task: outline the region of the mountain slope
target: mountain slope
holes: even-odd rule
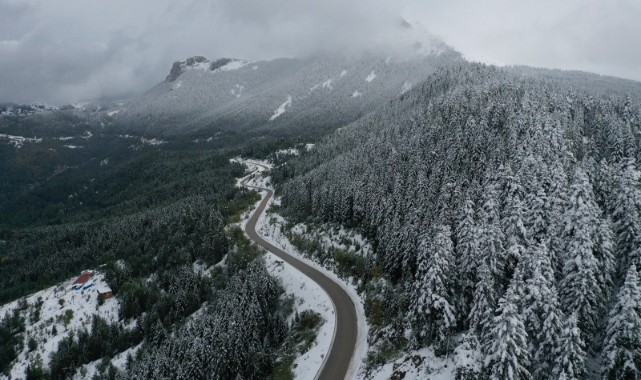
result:
[[[223,59],[211,62],[203,57],[194,57],[175,63],[167,79],[127,105],[125,110],[113,116],[120,127],[152,134],[171,135],[201,131],[230,133],[252,131],[261,134],[293,132],[318,135],[330,129],[353,121],[423,81],[438,68],[460,60],[460,55],[445,45],[440,45],[426,54],[417,52],[407,57],[364,55],[357,57],[325,56],[306,59],[278,59],[270,61],[250,62],[232,59]]]
[[[586,75],[568,75],[530,72],[525,78],[517,71],[467,63],[443,69],[405,96],[333,134],[273,174],[282,187],[284,212],[295,219],[330,222],[358,228],[371,240],[375,251],[358,279],[366,284],[366,308],[369,312],[372,358],[384,358],[388,351],[406,352],[431,345],[439,356],[473,345],[478,357],[472,377],[549,379],[573,373],[579,378],[638,376],[638,371],[624,364],[641,362],[638,348],[639,305],[641,297],[636,289],[641,233],[637,225],[641,208],[641,186],[637,163],[641,158],[641,97],[616,85],[620,81]],[[627,80],[626,85],[637,89],[639,85]],[[370,366],[386,363],[374,360]]]

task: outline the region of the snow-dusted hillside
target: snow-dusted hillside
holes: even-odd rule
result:
[[[93,316],[97,316],[109,323],[118,322],[119,302],[116,298],[110,298],[100,302],[97,290],[107,288],[103,274],[98,273],[80,289],[76,290],[72,288],[77,276],[69,280],[36,293],[24,299],[12,302],[0,307],[0,320],[17,311],[25,321],[25,332],[21,335],[23,342],[22,349],[13,363],[8,379],[18,379],[25,378],[25,371],[28,365],[38,364],[46,368],[49,363],[52,353],[57,351],[60,341],[82,330],[91,331],[92,321]],[[0,373],[0,379],[5,379]]]
[[[267,130],[289,129],[304,126],[308,132],[316,126],[325,129],[348,123],[388,101],[400,95],[414,84],[421,83],[439,67],[461,59],[459,54],[443,45],[440,49],[401,56],[392,56],[367,54],[356,57],[329,55],[303,59],[282,59],[252,62],[224,58],[212,62],[203,57],[192,57],[175,63],[166,79],[145,94],[129,103],[119,113],[111,115],[122,128],[151,133],[173,134],[204,129],[235,131],[239,129],[263,128]]]

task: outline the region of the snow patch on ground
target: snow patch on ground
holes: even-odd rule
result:
[[[358,97],[362,95],[362,93],[357,90],[356,91],[355,90],[351,96],[353,98],[354,98]]]
[[[21,136],[17,136],[5,134],[0,134],[0,141],[2,140],[7,141],[7,143],[13,146],[18,149],[22,148],[25,143],[41,143],[44,139],[35,137],[33,138],[29,138]]]
[[[71,103],[71,106],[76,109],[85,111],[84,110],[87,108],[85,107],[91,103],[86,101],[85,102],[81,102]]]
[[[329,90],[331,91],[333,88],[331,84],[332,83],[332,79],[329,79],[324,82],[323,81],[322,88],[330,89]]]
[[[359,378],[370,380],[390,380],[394,374],[398,379],[409,380],[450,380],[455,378],[455,367],[454,360],[436,357],[431,348],[424,348],[417,351],[413,351],[405,355],[399,359],[380,367],[368,374],[359,373]]]
[[[286,101],[282,104],[275,110],[273,115],[270,117],[269,121],[273,121],[274,120],[281,115],[286,111],[286,108],[291,107],[292,99],[292,98],[289,94]]]
[[[341,77],[341,78],[348,74],[347,70],[342,70],[342,72],[341,72],[339,77]]]
[[[235,83],[235,87],[230,90],[231,95],[235,96],[236,98],[240,98],[242,94],[244,87],[244,85],[236,84]]]
[[[157,146],[168,143],[166,141],[154,138],[148,139],[144,137],[135,136],[127,134],[124,135],[119,135],[118,137],[126,139],[137,139],[140,143],[141,145],[135,146],[137,145],[131,145],[130,148],[134,150],[138,150],[140,149],[142,145],[154,146]]]
[[[311,143],[307,143],[306,145],[305,143],[305,149],[308,151],[314,148],[315,144]]]
[[[250,62],[242,60],[232,60],[232,61],[221,67],[213,71],[213,72],[224,71],[230,71],[237,70],[241,68],[250,63]]]
[[[112,117],[120,112],[122,110],[115,110],[113,111],[107,112],[107,115],[110,117]],[[178,82],[181,83],[182,86],[182,81]],[[176,87],[178,85],[177,83]]]
[[[288,156],[296,156],[300,155],[300,153],[298,149],[294,148],[291,148],[287,149],[282,149],[275,152],[276,156],[281,156],[279,155]]]
[[[147,139],[141,136],[140,141],[143,145],[157,146],[160,145],[167,143],[167,141],[156,139],[157,138]]]
[[[73,145],[63,145],[63,147],[70,149],[81,149],[85,148],[83,146]]]
[[[365,78],[365,81],[369,83],[371,82],[377,77],[374,71],[370,71],[372,72]]]
[[[183,86],[183,82],[184,81],[180,80],[179,81],[178,80],[174,86],[172,86],[172,90],[175,90],[181,88]]]
[[[411,90],[412,89],[412,85],[409,81],[405,81],[401,88],[401,94],[403,94]]]

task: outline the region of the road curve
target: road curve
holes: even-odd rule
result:
[[[273,190],[247,185],[246,183],[251,177],[251,175],[241,181],[241,185],[260,190],[266,191],[267,193],[247,223],[245,229],[246,234],[257,244],[271,252],[297,269],[325,290],[333,302],[336,314],[336,326],[334,332],[334,336],[329,355],[324,361],[321,369],[315,379],[322,380],[338,380],[346,378],[355,352],[358,331],[357,324],[357,316],[355,306],[347,292],[338,284],[321,272],[261,238],[256,231],[256,225],[259,218],[264,211],[273,194]]]

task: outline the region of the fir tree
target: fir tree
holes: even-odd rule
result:
[[[458,284],[459,289],[456,307],[463,320],[469,313],[474,295],[474,290],[476,283],[479,260],[479,250],[478,235],[474,217],[474,205],[472,201],[467,199],[464,204],[456,231],[457,244],[456,247],[456,266],[458,274]]]
[[[533,359],[532,374],[535,379],[548,379],[554,364],[556,346],[560,336],[561,328],[561,312],[556,289],[553,284],[553,276],[551,266],[545,245],[541,244],[536,247],[536,251],[532,254],[534,265],[532,276],[526,282],[526,291],[522,301],[523,305],[523,318],[526,331],[530,339],[530,349]]]
[[[531,379],[531,375],[528,369],[530,358],[527,346],[528,345],[526,332],[515,302],[515,295],[511,286],[505,297],[499,300],[499,305],[496,311],[489,334],[490,339],[485,342],[485,365],[491,380],[504,380]]]
[[[566,320],[563,325],[560,338],[557,343],[555,365],[552,372],[554,378],[560,378],[564,376],[569,380],[579,380],[584,378],[586,373],[585,364],[585,359],[586,355],[584,349],[584,342],[581,336],[581,332],[577,324],[577,316],[573,312]]]
[[[482,339],[492,320],[493,312],[496,306],[497,296],[493,276],[489,269],[487,262],[483,260],[480,265],[478,272],[478,279],[475,288],[472,306],[468,318],[470,328],[475,330]]]
[[[566,257],[563,269],[563,278],[560,285],[562,301],[565,311],[576,311],[579,327],[586,332],[594,332],[596,324],[598,309],[604,299],[601,285],[598,280],[599,263],[594,254],[597,249],[597,238],[595,234],[599,228],[598,210],[593,198],[590,184],[586,175],[581,169],[577,169],[575,182],[572,186],[572,193],[564,216],[565,222]]]
[[[614,224],[614,232],[616,236],[616,254],[619,264],[619,273],[623,274],[630,264],[639,258],[635,256],[641,242],[641,186],[639,182],[640,175],[636,168],[634,159],[629,159],[624,161],[620,177],[619,184],[612,217]]]
[[[456,324],[455,310],[451,302],[451,277],[453,254],[450,226],[440,226],[431,245],[425,241],[421,245],[418,271],[415,280],[414,293],[416,298],[413,304],[415,320],[422,321],[416,328],[423,328],[418,332],[419,340],[429,342],[436,341],[442,344],[448,338],[450,329]]]
[[[641,291],[636,266],[632,264],[628,270],[624,284],[617,296],[617,302],[610,311],[602,356],[604,376],[608,379],[637,379],[641,377]]]

